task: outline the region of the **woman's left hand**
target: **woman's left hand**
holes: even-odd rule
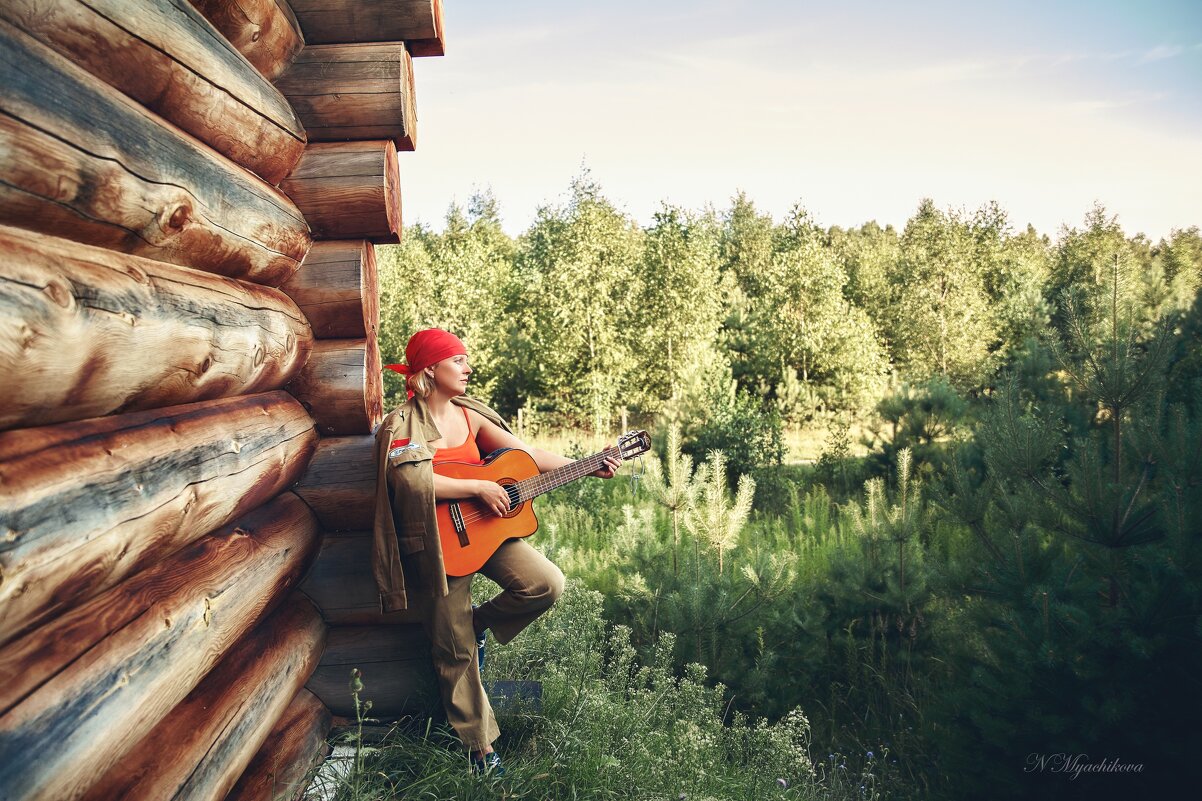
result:
[[[593,476],[608,479],[614,477],[620,465],[620,460],[615,457],[607,457],[603,466],[591,474]]]

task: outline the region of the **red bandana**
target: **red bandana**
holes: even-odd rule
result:
[[[467,354],[467,350],[462,341],[455,335],[442,329],[432,328],[417,332],[410,339],[406,348],[406,364],[388,364],[383,367],[405,375],[415,374],[428,367],[450,357]],[[409,392],[407,396],[412,397],[413,392]]]

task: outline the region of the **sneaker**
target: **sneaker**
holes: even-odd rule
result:
[[[496,751],[485,754],[481,757],[470,757],[472,773],[476,774],[498,776],[504,775],[504,769],[501,763],[501,758]]]

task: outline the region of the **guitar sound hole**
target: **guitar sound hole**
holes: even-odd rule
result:
[[[509,509],[502,517],[510,517],[515,514],[519,505],[519,491],[515,484],[506,482],[499,482],[505,489],[509,496]]]

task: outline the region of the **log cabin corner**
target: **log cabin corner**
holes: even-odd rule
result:
[[[417,147],[412,58],[444,55],[442,0],[6,0],[0,5],[0,534],[0,796],[6,799],[274,799],[300,796],[305,775],[326,756],[329,731],[354,713],[349,684],[351,667],[361,669],[378,717],[423,713],[436,704],[426,642],[410,613],[381,614],[370,571],[371,433],[382,415],[375,243],[400,241],[399,154]]]

